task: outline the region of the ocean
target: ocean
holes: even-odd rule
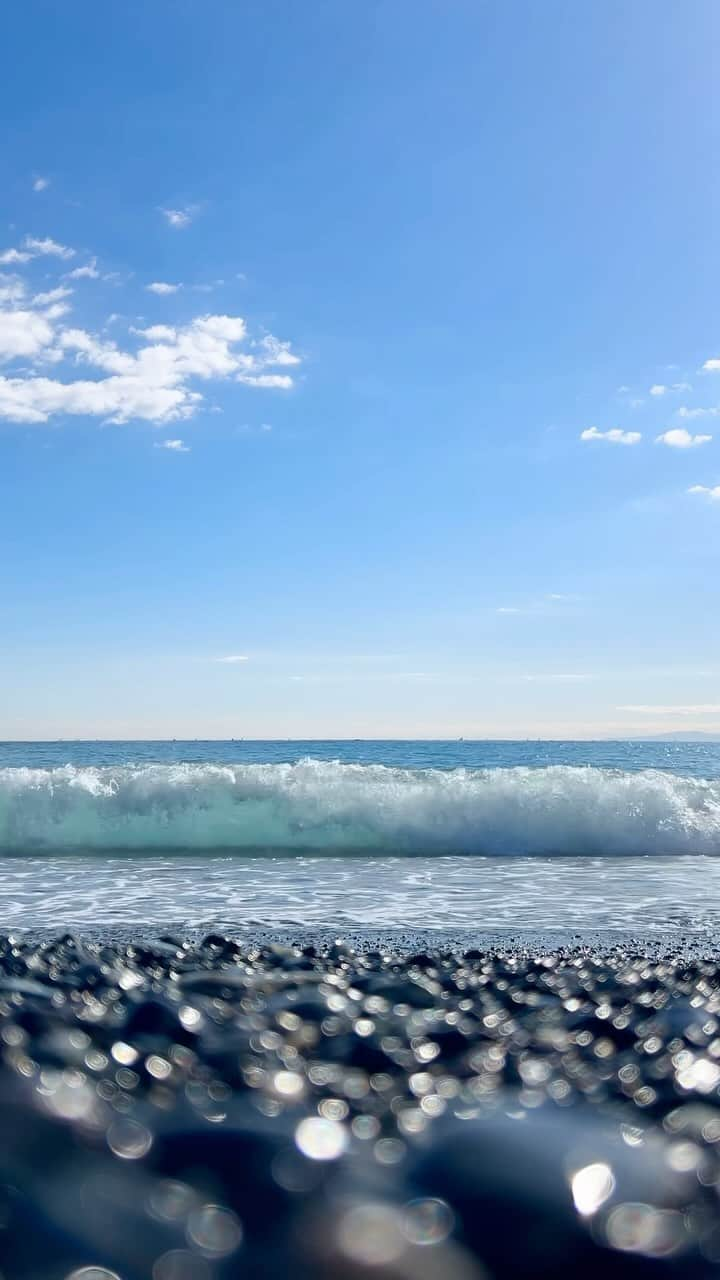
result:
[[[306,1280],[517,1280],[522,1277],[708,1280],[720,1273],[720,968],[717,957],[720,832],[720,747],[702,744],[377,742],[69,743],[0,746],[0,1251],[7,1280],[229,1280],[237,1276]]]
[[[0,926],[14,930],[71,929],[239,928],[358,930],[531,931],[571,936],[594,930],[714,936],[720,911],[720,747],[717,743],[496,741],[235,741],[0,743]]]

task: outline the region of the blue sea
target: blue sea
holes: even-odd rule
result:
[[[239,927],[463,931],[468,932],[546,931],[567,935],[597,930],[712,936],[720,920],[720,743],[507,741],[236,741],[0,743],[0,929]]]

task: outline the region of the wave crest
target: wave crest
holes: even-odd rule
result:
[[[127,852],[350,853],[521,855],[585,854],[590,855],[720,853],[720,781],[683,777],[656,770],[637,772],[578,767],[417,770],[306,759],[294,764],[202,765],[152,765],[97,768],[0,768],[0,853]]]

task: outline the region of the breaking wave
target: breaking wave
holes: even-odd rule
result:
[[[0,768],[0,854],[207,851],[217,853],[334,853],[530,855],[720,854],[720,781],[683,777],[657,770],[634,772],[586,767],[463,769],[405,769],[307,759],[293,764],[196,765],[151,765],[96,768]]]

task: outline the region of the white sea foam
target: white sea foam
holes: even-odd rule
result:
[[[96,768],[0,768],[0,853],[141,851],[276,852],[527,855],[578,854],[720,854],[720,780],[689,778],[655,770],[637,772],[581,767],[414,770],[307,759],[294,764],[196,765],[151,765]]]

